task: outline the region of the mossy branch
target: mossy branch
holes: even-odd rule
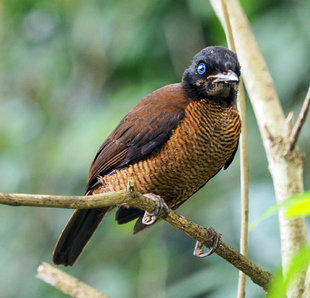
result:
[[[0,193],[0,203],[5,205],[16,206],[49,207],[57,208],[84,209],[106,207],[108,206],[113,207],[124,205],[130,207],[135,207],[152,213],[156,208],[154,201],[144,196],[138,192],[129,188],[129,190],[100,194],[89,196],[64,196],[25,194],[12,194]],[[215,253],[226,260],[251,278],[253,282],[257,284],[266,290],[271,279],[271,274],[259,267],[237,251],[225,243],[220,241]],[[212,235],[212,231],[197,224],[183,216],[178,214],[171,209],[168,214],[162,214],[164,220],[173,226],[181,230],[193,238],[204,243],[205,246],[209,248],[213,245],[212,240],[208,240]]]

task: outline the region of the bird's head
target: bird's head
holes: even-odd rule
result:
[[[210,46],[202,50],[194,56],[191,66],[183,72],[182,82],[184,87],[188,94],[188,96],[194,99],[201,99],[208,98],[223,102],[231,103],[235,100],[238,89],[240,77],[240,66],[237,57],[235,53],[223,47],[217,46]]]

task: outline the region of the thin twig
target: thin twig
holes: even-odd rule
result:
[[[284,134],[288,139],[291,136],[292,132],[293,115],[293,113],[291,110],[285,120],[285,127]]]
[[[47,283],[61,291],[66,294],[72,297],[81,298],[89,297],[96,298],[108,298],[97,290],[82,282],[68,274],[48,264],[49,263],[42,262],[37,269],[37,277]]]
[[[239,92],[239,102],[240,112],[242,124],[242,132],[240,142],[240,154],[241,194],[241,224],[240,247],[240,254],[247,256],[248,248],[248,228],[249,206],[249,180],[248,157],[248,144],[247,135],[245,98],[243,85],[241,85]],[[240,271],[239,273],[238,294],[237,298],[241,298],[245,297],[246,275]]]
[[[248,227],[249,205],[248,187],[249,183],[248,160],[248,150],[246,116],[246,104],[244,90],[242,81],[240,81],[240,84],[238,96],[238,101],[239,107],[242,126],[242,133],[240,139],[240,168],[241,190],[241,211],[240,254],[247,256],[248,246]],[[226,0],[222,0],[222,8],[224,16],[225,22],[226,33],[226,37],[230,49],[236,52],[236,48],[235,46],[234,39],[230,22],[229,14],[226,3]],[[237,298],[245,298],[246,276],[241,270],[239,274]]]
[[[310,88],[309,88],[306,96],[301,110],[295,125],[289,139],[289,145],[288,150],[285,155],[286,155],[291,152],[294,148],[298,139],[301,130],[306,119],[310,104]]]
[[[78,208],[83,209],[124,205],[141,209],[150,212],[154,211],[155,207],[155,202],[136,191],[118,191],[120,192],[105,193],[86,197],[78,196],[57,196],[41,195],[19,194],[10,194],[0,193],[0,203],[13,206],[32,206],[43,207],[66,208]],[[263,270],[237,251],[221,241],[215,252],[217,254],[229,262],[238,269],[242,271],[247,275],[257,284],[266,290],[271,279],[271,274]],[[209,230],[176,213],[172,209],[167,215],[164,213],[162,218],[170,224],[186,233],[191,237],[201,242],[210,249],[214,241],[211,240],[205,241],[205,239],[212,239],[212,234]]]
[[[227,9],[226,0],[221,0],[221,6],[224,18],[225,23],[224,27],[223,25],[225,31],[227,42],[229,47],[232,51],[236,52],[236,50],[233,35],[231,26],[229,16],[228,10]]]

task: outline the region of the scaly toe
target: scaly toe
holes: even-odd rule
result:
[[[211,235],[206,241],[211,240],[213,240],[213,243],[211,247],[210,246],[210,250],[205,253],[204,253],[202,248],[204,244],[198,241],[196,242],[195,247],[193,253],[193,255],[197,257],[202,258],[212,255],[217,248],[219,244],[221,236],[220,234],[216,233],[216,231],[212,228],[208,228],[208,230]]]
[[[161,211],[163,210],[167,216],[170,210],[169,208],[163,199],[159,196],[152,193],[147,193],[149,194],[144,194],[145,197],[147,197],[151,199],[155,202],[156,206],[155,210],[152,212],[147,212],[146,210],[142,219],[142,223],[146,225],[150,225],[154,223],[159,219]]]

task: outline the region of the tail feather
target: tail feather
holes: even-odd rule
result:
[[[53,262],[57,265],[61,264],[65,266],[72,265],[76,262],[90,238],[99,224],[102,220],[104,216],[111,208],[103,208],[101,209],[77,209],[73,214],[61,234],[58,240],[54,249],[53,256]]]
[[[145,212],[140,209],[131,207],[129,208],[122,206],[117,210],[115,218],[119,225],[120,224],[124,224],[129,222],[137,218],[139,218],[138,219],[135,224],[133,233],[135,234],[145,229],[151,225],[146,225],[142,223],[142,219]]]
[[[142,215],[143,215],[144,212],[140,209],[131,207],[130,208],[124,207],[126,206],[123,206],[119,207],[116,213],[115,218],[118,224],[124,224],[129,222],[137,218]]]

